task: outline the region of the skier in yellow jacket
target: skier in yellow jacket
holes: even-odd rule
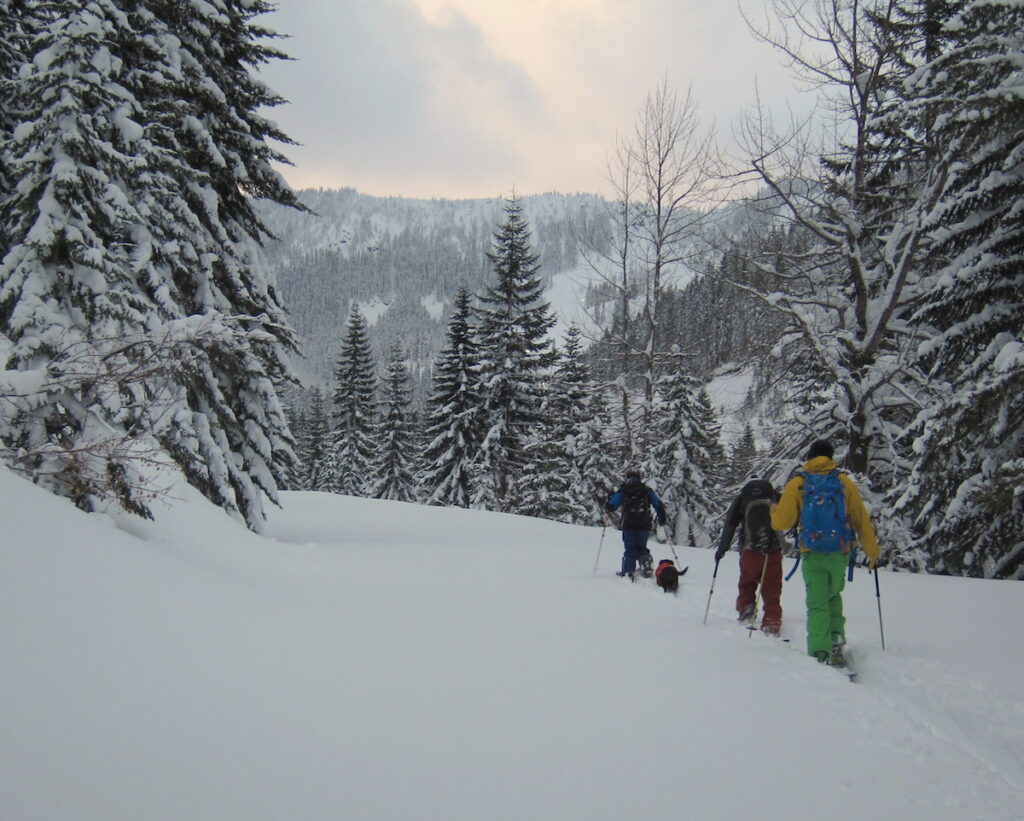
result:
[[[844,666],[845,624],[841,594],[844,588],[850,551],[857,540],[868,558],[870,570],[875,569],[880,553],[876,535],[858,488],[849,476],[837,471],[832,443],[819,439],[811,445],[802,471],[789,481],[771,515],[772,528],[778,531],[787,531],[801,523],[800,542],[802,570],[806,589],[808,654],[823,662],[839,667]],[[802,514],[805,501],[805,482],[819,507],[827,498],[829,481],[836,489],[835,496],[842,496],[842,505],[835,504],[840,522],[825,535],[815,529]]]

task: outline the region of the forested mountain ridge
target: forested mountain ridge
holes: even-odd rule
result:
[[[494,230],[501,221],[505,199],[429,200],[369,196],[351,189],[298,191],[309,212],[305,213],[272,205],[264,206],[263,214],[276,239],[267,244],[267,254],[285,306],[298,333],[304,359],[297,366],[306,384],[328,384],[337,358],[342,331],[352,303],[358,303],[368,319],[373,350],[381,358],[393,340],[401,339],[415,376],[427,375],[444,339],[445,322],[460,285],[478,293],[491,271],[486,255],[491,249]],[[606,242],[611,230],[606,218],[607,203],[595,195],[551,193],[520,198],[540,262],[539,276],[547,286],[556,275],[577,269],[581,265],[576,236],[585,232],[589,242]]]

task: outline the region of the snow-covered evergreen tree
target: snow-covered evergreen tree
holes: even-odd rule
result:
[[[373,477],[369,495],[375,498],[409,502],[416,500],[416,487],[414,479],[416,451],[414,446],[416,439],[409,399],[409,376],[405,353],[400,343],[396,342],[391,347],[383,389],[378,437],[378,452],[375,460]]]
[[[571,465],[568,443],[560,433],[562,426],[545,398],[541,403],[540,413],[526,438],[521,468],[511,481],[509,512],[566,522],[573,520],[573,505],[569,493],[571,481]]]
[[[581,469],[577,448],[587,421],[587,401],[590,391],[589,370],[582,358],[582,343],[579,328],[573,325],[567,331],[563,349],[559,351],[556,366],[548,387],[538,424],[533,428],[527,450],[527,460],[518,482],[517,508],[520,512],[566,522],[581,521],[589,514],[592,500],[573,497],[573,488],[579,486]]]
[[[5,152],[10,145],[14,130],[19,123],[17,112],[17,79],[22,65],[26,62],[25,53],[28,35],[37,25],[38,10],[34,3],[26,3],[19,0],[0,0],[0,199],[7,199],[14,186],[14,180],[8,171]],[[8,244],[5,223],[0,219],[0,260],[6,255]]]
[[[712,522],[719,514],[721,488],[724,466],[724,456],[720,442],[721,428],[707,395],[700,383],[680,364],[659,380],[655,416],[655,440],[644,471],[663,499],[676,540],[707,547],[712,538]]]
[[[514,512],[567,522],[577,521],[579,514],[570,490],[578,473],[575,457],[575,441],[582,424],[588,390],[588,369],[581,359],[582,346],[579,329],[573,325],[567,332],[564,349],[556,353],[556,366],[547,385],[538,420],[530,432],[526,449],[526,460],[516,480]]]
[[[603,505],[615,476],[621,469],[620,453],[623,449],[610,442],[610,412],[601,389],[592,382],[590,369],[584,357],[581,331],[574,325],[568,329],[553,379],[548,408],[555,421],[554,443],[564,455],[565,466],[561,470],[568,472],[568,486],[565,491],[568,500],[567,521],[583,524],[593,524],[601,520]]]
[[[357,496],[368,496],[373,463],[379,446],[377,435],[378,407],[376,397],[377,381],[374,358],[370,348],[367,332],[367,324],[357,304],[353,302],[347,323],[335,375],[334,410],[332,436],[336,470],[332,491]]]
[[[929,294],[918,315],[938,328],[941,333],[919,350],[937,394],[937,402],[923,410],[913,430],[914,469],[897,508],[912,514],[917,537],[906,558],[942,572],[1005,578],[1024,578],[1024,423],[1024,93],[1024,7],[1014,1],[974,0],[952,4],[956,12],[938,32],[943,44],[909,81],[910,110],[929,122],[934,141],[945,153],[938,161],[949,174],[933,223],[935,241],[930,262],[938,271],[937,287]]]
[[[729,451],[728,460],[725,471],[725,480],[728,485],[737,488],[743,484],[746,478],[754,472],[758,454],[754,433],[750,422],[744,425],[742,434],[733,444]]]
[[[428,504],[469,507],[471,502],[472,466],[483,435],[482,428],[480,369],[471,318],[471,295],[464,286],[457,291],[447,331],[447,342],[434,367],[433,389],[427,401],[424,437],[426,443],[419,485]]]
[[[306,460],[306,433],[308,426],[307,413],[304,407],[286,402],[285,406],[289,429],[295,442],[293,450],[294,459],[286,474],[286,483],[282,488],[288,490],[305,490],[304,485],[307,461]]]
[[[137,384],[102,393],[110,385],[100,372],[91,383],[61,378],[62,372],[77,369],[70,363],[103,348],[103,356],[92,359],[114,372],[123,366],[125,345],[141,327],[148,308],[133,286],[126,236],[129,225],[142,220],[119,184],[132,172],[133,142],[114,126],[132,100],[131,93],[113,84],[119,65],[111,60],[135,38],[111,3],[99,3],[88,9],[55,6],[45,13],[31,3],[32,15],[4,31],[6,45],[14,45],[20,37],[22,68],[4,78],[4,127],[0,149],[8,181],[0,207],[5,253],[0,272],[0,323],[11,344],[5,351],[5,368],[39,374],[39,386],[13,415],[4,414],[0,432],[14,466],[88,510],[101,503],[110,491],[109,474],[126,475],[125,449],[114,446],[114,439],[131,437],[127,405],[142,406]],[[139,497],[118,493],[123,505],[143,512]],[[16,63],[19,49],[5,50],[8,61]]]
[[[604,503],[617,486],[625,463],[627,450],[621,438],[616,435],[608,402],[602,389],[596,385],[591,388],[584,404],[585,420],[579,429],[574,442],[575,475],[569,492],[576,505],[576,523],[591,525],[600,521],[604,513]],[[621,396],[616,393],[616,401]]]
[[[520,203],[514,197],[506,204],[504,221],[495,234],[494,249],[487,257],[494,269],[494,280],[480,297],[477,311],[482,383],[482,405],[485,431],[474,467],[473,505],[484,509],[510,510],[512,506],[513,479],[522,472],[530,430],[537,423],[544,394],[544,371],[552,364],[553,348],[547,334],[554,323],[538,273],[538,257],[531,252],[529,228],[523,217]]]
[[[151,437],[159,443],[203,494],[257,530],[263,521],[263,497],[274,498],[291,457],[291,437],[277,390],[289,374],[287,355],[295,345],[256,246],[264,233],[250,198],[265,197],[291,205],[296,201],[269,161],[281,158],[265,141],[283,138],[257,111],[281,101],[251,75],[252,68],[278,54],[258,45],[266,33],[250,21],[268,8],[263,3],[208,2],[134,4],[100,0],[48,3],[24,50],[29,58],[13,87],[13,110],[19,122],[0,150],[17,185],[0,203],[9,248],[0,271],[0,318],[13,347],[5,365],[18,370],[66,371],[83,351],[105,368],[145,362],[150,376],[100,398],[61,391],[35,397],[34,410],[8,424],[2,438],[25,453],[80,453],[99,437]],[[63,468],[36,458],[20,467],[89,508],[103,494],[102,475],[127,470],[126,464],[68,457]]]
[[[336,473],[336,457],[332,441],[330,416],[327,410],[323,392],[319,386],[314,386],[310,392],[310,407],[306,419],[306,426],[300,439],[301,451],[300,460],[304,469],[302,473],[302,488],[306,490],[319,491],[330,491],[334,484]]]

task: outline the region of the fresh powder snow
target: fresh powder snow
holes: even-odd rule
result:
[[[804,619],[800,575],[784,585],[784,642],[746,631],[733,620],[738,554],[724,557],[712,592],[713,551],[677,547],[680,564],[689,567],[677,596],[614,576],[622,550],[618,532],[478,511],[426,507],[317,493],[284,493],[264,536],[253,535],[180,483],[155,505],[156,521],[81,512],[0,467],[0,495],[5,531],[0,556],[0,817],[7,821],[409,821],[701,819],[996,821],[1019,818],[1024,804],[1024,706],[1019,635],[1024,592],[1021,583],[881,572],[878,600],[873,577],[861,569],[845,593],[850,651],[860,675],[855,683],[803,655]],[[673,558],[668,545],[654,545],[655,559]],[[881,646],[878,603],[884,616],[885,650]]]

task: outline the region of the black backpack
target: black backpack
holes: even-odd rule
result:
[[[622,486],[621,491],[623,495],[621,523],[621,528],[625,530],[651,530],[652,520],[649,496],[649,488],[639,480],[629,480]]]
[[[777,547],[777,539],[771,526],[770,509],[775,500],[774,490],[767,481],[761,480],[749,483],[744,489],[744,511],[743,516],[744,548],[757,550],[768,553]]]

